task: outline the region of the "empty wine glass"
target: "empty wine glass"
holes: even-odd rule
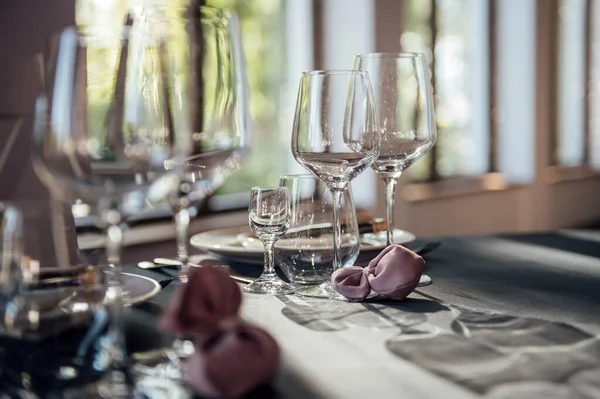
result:
[[[371,53],[357,55],[354,60],[354,69],[368,72],[371,80],[381,128],[381,153],[372,166],[382,179],[386,187],[386,237],[387,245],[394,243],[394,197],[396,183],[403,172],[432,148],[435,143],[437,134],[433,103],[433,95],[430,83],[425,55],[418,53]],[[420,285],[427,285],[431,283],[430,276],[422,275]]]
[[[0,203],[0,397],[39,398],[53,397],[68,398],[103,398],[103,379],[111,368],[112,337],[110,333],[108,311],[103,301],[106,291],[106,286],[100,270],[90,267],[75,272],[72,268],[42,267],[24,251],[26,242],[32,242],[27,236],[37,236],[41,232],[23,229],[22,201],[18,207]]]
[[[241,161],[250,149],[249,129],[248,86],[239,25],[236,15],[226,10],[207,6],[191,7],[149,5],[142,8],[137,18],[149,31],[164,30],[173,40],[166,52],[175,60],[176,67],[171,71],[175,81],[184,82],[181,100],[193,107],[193,111],[183,116],[190,119],[183,122],[183,126],[191,125],[192,150],[185,165],[185,172],[176,190],[167,197],[173,212],[176,231],[178,261],[181,265],[179,274],[181,281],[185,282],[188,270],[188,231],[190,222],[196,212],[196,207],[200,201],[220,187],[232,173],[239,169]]]
[[[191,134],[182,127],[174,128],[173,121],[186,120],[180,114],[188,111],[183,103],[177,100],[176,84],[170,80],[172,75],[165,72],[170,60],[163,54],[166,44],[162,38],[151,34],[136,34],[135,27],[127,26],[119,33],[105,32],[94,34],[78,33],[74,27],[65,28],[51,43],[47,61],[48,71],[46,93],[40,94],[36,104],[36,126],[32,146],[32,155],[35,171],[56,197],[72,204],[76,198],[94,206],[97,222],[105,228],[107,258],[111,265],[110,286],[107,296],[111,303],[112,365],[110,397],[129,397],[131,393],[123,330],[123,283],[121,271],[122,223],[126,217],[142,210],[148,200],[156,200],[172,190],[184,158],[189,152]]]
[[[149,4],[135,10],[134,19],[143,32],[163,35],[172,39],[165,52],[171,61],[169,73],[179,92],[178,100],[189,106],[189,112],[175,115],[173,120],[175,127],[181,126],[191,139],[192,148],[185,162],[178,182],[165,198],[173,211],[176,234],[177,258],[175,264],[179,264],[179,282],[186,283],[189,269],[188,240],[189,225],[196,212],[197,205],[221,185],[240,165],[241,161],[250,148],[249,129],[248,90],[239,26],[236,15],[226,10],[212,7],[193,5],[189,6]],[[136,364],[135,372],[152,380],[154,376],[165,377],[178,382],[183,378],[182,359],[190,355],[189,345],[179,336],[171,346]]]
[[[254,187],[251,191],[249,210],[249,223],[251,231],[261,240],[264,246],[264,270],[259,278],[243,288],[245,292],[261,294],[286,294],[293,293],[293,288],[291,284],[285,282],[278,277],[275,271],[274,254],[274,244],[288,230],[290,221],[289,206],[289,193],[287,187],[276,187],[272,188]]]
[[[367,72],[361,71],[311,71],[302,74],[297,101],[293,128],[292,151],[295,158],[301,165],[327,184],[332,194],[334,202],[333,214],[334,236],[332,272],[342,267],[342,252],[340,207],[343,191],[351,181],[372,164],[379,154],[380,146],[380,136],[372,91]],[[344,299],[327,283],[322,284],[320,292],[315,292],[314,296]]]

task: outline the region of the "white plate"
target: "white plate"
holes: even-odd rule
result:
[[[161,288],[159,283],[155,280],[144,276],[128,273],[122,273],[124,282],[124,290],[127,292],[128,300],[127,306],[133,306],[144,302],[150,299],[160,292]]]
[[[217,229],[197,234],[191,237],[190,241],[192,246],[200,249],[237,262],[247,263],[259,265],[263,265],[263,247],[261,242],[254,238],[248,226],[240,226],[231,228]],[[361,236],[361,252],[377,251],[385,248],[386,240],[385,241],[386,234],[383,232],[376,234],[371,233]],[[396,229],[394,233],[394,241],[398,244],[405,244],[415,240],[415,235],[409,232]]]

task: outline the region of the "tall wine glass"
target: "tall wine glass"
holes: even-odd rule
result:
[[[185,161],[178,183],[166,197],[173,211],[177,245],[177,255],[179,266],[179,282],[186,283],[189,269],[188,240],[189,225],[196,212],[196,206],[225,182],[228,177],[240,167],[240,162],[250,149],[249,129],[248,88],[239,27],[236,15],[222,9],[205,6],[149,5],[134,9],[135,20],[147,34],[153,32],[173,39],[166,51],[171,63],[171,77],[180,89],[180,101],[190,106],[190,112],[178,114],[183,120],[174,119],[175,125],[184,127],[192,142],[192,149]],[[144,381],[151,381],[156,377],[166,377],[178,385],[183,375],[181,359],[190,355],[189,347],[181,337],[177,337],[170,347],[144,355],[135,366],[136,373],[145,377]]]
[[[437,134],[433,103],[433,95],[430,83],[425,55],[418,53],[372,53],[357,55],[354,60],[354,69],[369,72],[381,127],[381,153],[372,165],[385,184],[386,196],[386,235],[387,245],[394,243],[394,201],[395,189],[398,179],[405,170],[430,150],[435,143]],[[427,285],[431,283],[430,276],[422,275],[420,285]]]
[[[380,153],[380,135],[371,86],[367,71],[311,71],[302,74],[297,101],[292,136],[292,151],[295,158],[303,167],[325,182],[332,194],[334,202],[334,236],[332,272],[342,267],[342,254],[340,206],[344,190],[350,182],[371,165]],[[326,281],[312,296],[343,299]]]
[[[236,15],[223,9],[209,7],[147,6],[142,9],[139,19],[145,22],[149,31],[163,30],[171,37],[176,38],[167,50],[178,66],[172,72],[177,80],[186,82],[186,90],[181,99],[194,107],[193,112],[183,116],[191,118],[182,125],[191,124],[192,151],[186,162],[185,174],[178,187],[168,198],[173,211],[176,230],[178,260],[181,264],[180,277],[185,283],[188,270],[188,232],[190,220],[195,214],[197,204],[223,184],[230,175],[239,168],[240,162],[250,149],[249,128],[248,86],[238,21]]]
[[[129,25],[117,34],[106,32],[86,35],[71,27],[66,29],[52,41],[48,56],[47,91],[38,97],[36,108],[36,126],[32,144],[32,155],[35,171],[56,197],[71,203],[78,198],[94,206],[96,219],[105,229],[107,258],[112,267],[108,297],[111,302],[111,330],[114,337],[113,360],[114,370],[111,374],[110,397],[127,397],[131,394],[126,355],[123,328],[124,304],[121,260],[122,234],[121,224],[126,217],[141,210],[148,199],[152,200],[173,189],[172,185],[190,148],[190,133],[182,126],[174,127],[173,120],[185,120],[182,115],[189,111],[177,98],[176,84],[171,81],[171,75],[162,70],[169,65],[164,52],[166,45],[161,38],[151,35],[142,35]]]

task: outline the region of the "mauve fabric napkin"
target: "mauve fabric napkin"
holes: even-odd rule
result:
[[[199,338],[207,338],[218,330],[220,322],[225,319],[237,317],[238,312],[241,305],[241,291],[237,283],[230,277],[226,268],[212,267],[190,268],[188,275],[188,282],[179,289],[159,320],[160,327],[165,330],[177,335],[193,335]]]
[[[372,290],[391,299],[403,299],[411,293],[417,286],[425,266],[425,262],[421,256],[400,245],[391,245],[386,248],[364,268],[352,266],[339,269],[332,274],[331,282],[335,290],[350,300],[355,301],[364,300]]]
[[[390,245],[381,252],[377,257],[370,261],[366,268],[369,284],[374,291],[389,298],[396,299],[403,299],[411,293],[417,286],[425,266],[425,262],[423,258],[412,251],[400,245]]]
[[[171,333],[193,337],[195,351],[186,361],[185,378],[189,386],[201,395],[235,399],[273,378],[279,366],[280,350],[274,338],[261,328],[248,324],[239,319],[238,313],[241,303],[241,291],[238,285],[229,275],[226,268],[205,266],[190,269],[187,283],[181,287],[159,320],[160,326]]]
[[[350,266],[339,269],[332,274],[331,283],[336,291],[351,301],[360,301],[365,299],[370,294],[371,290],[366,273],[365,274],[366,269],[356,266]]]
[[[224,327],[220,333],[202,344],[187,361],[186,379],[191,387],[198,393],[205,396],[228,398],[238,398],[263,383],[273,378],[277,372],[280,355],[279,347],[273,338],[265,331],[257,327],[241,322],[237,322]]]

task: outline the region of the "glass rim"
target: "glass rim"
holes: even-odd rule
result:
[[[277,186],[253,186],[251,189],[251,191],[255,191],[260,190],[264,191],[269,190],[277,190],[286,189],[287,191],[287,187]]]
[[[312,174],[308,173],[301,173],[297,174],[288,174],[282,175],[280,176],[280,180],[285,179],[318,179],[317,177]]]
[[[396,53],[388,52],[376,52],[374,53],[359,53],[354,56],[357,58],[418,58],[425,57],[425,53],[413,52],[400,52]]]
[[[367,71],[356,70],[346,69],[348,70],[342,69],[337,69],[333,70],[314,70],[306,71],[302,72],[302,76],[316,76],[339,75],[346,75],[350,76],[355,75],[366,75]]]

